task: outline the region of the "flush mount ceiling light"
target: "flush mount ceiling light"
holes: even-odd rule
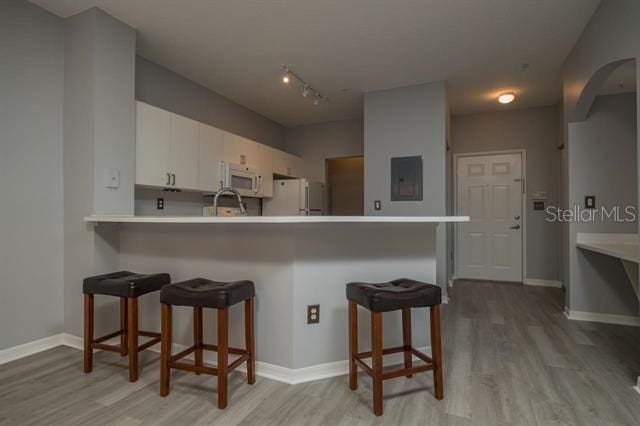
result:
[[[502,104],[507,104],[512,102],[515,98],[515,94],[512,92],[507,92],[500,94],[498,97],[498,101]]]
[[[295,78],[301,84],[303,88],[301,94],[303,98],[308,98],[310,93],[314,95],[314,99],[311,103],[315,106],[319,105],[321,101],[329,101],[329,99],[308,83],[298,74],[287,66],[282,64],[282,66],[284,73],[282,80],[285,83],[289,83],[291,79],[289,78],[291,77]]]

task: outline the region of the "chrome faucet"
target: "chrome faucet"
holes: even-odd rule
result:
[[[217,216],[218,199],[221,194],[225,193],[229,193],[233,194],[237,198],[239,205],[240,210],[242,217],[247,215],[246,209],[243,203],[242,198],[240,194],[236,189],[230,187],[226,187],[221,189],[215,194],[213,202],[213,216]]]

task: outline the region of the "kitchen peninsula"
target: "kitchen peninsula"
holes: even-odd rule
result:
[[[440,223],[467,221],[468,217],[409,216],[405,217],[363,216],[270,216],[220,217],[110,216],[85,216],[85,222],[92,223],[96,241],[103,241],[108,250],[96,250],[96,255],[108,257],[103,263],[113,268],[146,272],[167,272],[177,281],[200,276],[217,280],[254,280],[256,289],[256,312],[257,374],[292,383],[347,373],[347,305],[345,297],[345,283],[352,281],[383,281],[406,276],[431,283],[436,281],[436,229]],[[175,309],[174,330],[178,342],[186,344],[191,337],[191,312],[187,309]],[[422,309],[413,314],[414,341],[418,347],[425,346],[428,335],[428,312]],[[140,320],[151,329],[159,328],[159,308],[151,296],[141,303]],[[399,344],[401,327],[399,315],[390,312],[385,318],[387,345]],[[242,345],[242,309],[232,308],[230,318],[232,344]],[[214,341],[215,320],[212,313],[205,315],[205,340]],[[320,305],[320,324],[307,324],[307,305]],[[361,328],[362,346],[368,347],[368,326]]]

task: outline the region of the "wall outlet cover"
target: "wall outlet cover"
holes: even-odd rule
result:
[[[590,196],[585,196],[584,207],[586,209],[595,209],[596,205],[595,200],[595,196],[593,195],[588,195]]]
[[[320,315],[319,308],[320,310],[320,305],[308,305],[307,310],[307,324],[315,324],[319,323],[320,319]]]
[[[119,181],[120,173],[118,169],[107,169],[105,175],[105,179],[106,181],[105,186],[110,189],[118,189],[119,187]]]
[[[381,201],[379,200],[375,200],[374,203],[374,210],[378,211],[381,210]]]
[[[162,198],[157,198],[157,209],[159,210],[163,210],[164,208],[164,199]]]

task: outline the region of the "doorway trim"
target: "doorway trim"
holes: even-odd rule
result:
[[[521,208],[522,212],[522,227],[523,231],[522,236],[522,248],[521,252],[522,258],[522,276],[521,278],[523,285],[527,279],[527,213],[527,186],[526,149],[510,149],[506,150],[498,150],[462,153],[457,153],[453,154],[453,201],[454,215],[458,215],[458,201],[457,197],[458,193],[457,182],[458,158],[496,155],[505,154],[520,154],[522,162],[522,177],[524,181],[523,185],[522,204]],[[454,254],[454,261],[453,276],[457,278],[459,261],[458,254],[458,224],[455,224],[453,236]]]

